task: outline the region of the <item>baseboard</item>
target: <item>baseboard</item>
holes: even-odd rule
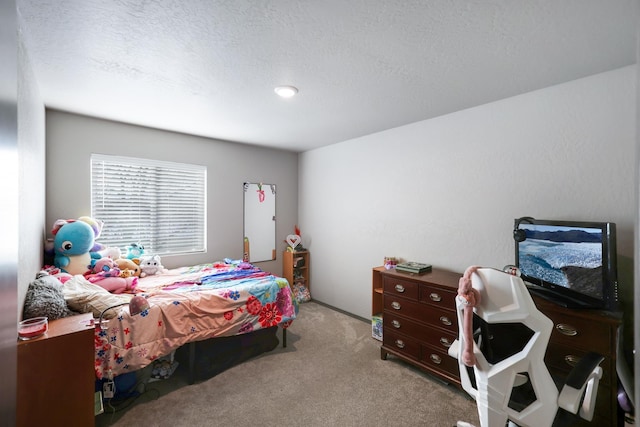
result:
[[[367,319],[362,317],[346,311],[338,308],[326,303],[320,301],[314,298],[312,298],[312,302],[316,303],[323,306],[351,317],[369,324],[371,323],[371,319]]]

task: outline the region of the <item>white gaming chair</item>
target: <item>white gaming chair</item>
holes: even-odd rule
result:
[[[553,322],[537,309],[523,281],[518,277],[495,269],[470,267],[461,280],[461,290],[465,279],[477,292],[478,300],[473,308],[473,323],[468,316],[466,324],[464,312],[469,303],[460,293],[456,299],[459,328],[459,337],[449,349],[449,354],[458,359],[462,385],[465,391],[476,400],[481,427],[527,426],[538,427],[560,426],[576,420],[575,414],[590,421],[593,416],[596,393],[603,370],[598,366],[603,360],[601,355],[591,354],[583,358],[570,374],[560,392],[544,362],[544,357],[553,326]],[[466,366],[463,361],[465,348],[475,359],[473,366]],[[467,422],[459,422],[457,426],[468,426]],[[465,338],[473,337],[470,343]],[[472,326],[472,331],[464,329]]]

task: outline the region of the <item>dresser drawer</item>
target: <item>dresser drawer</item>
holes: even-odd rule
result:
[[[549,311],[544,313],[553,321],[554,325],[551,337],[551,341],[571,347],[575,347],[599,353],[606,356],[612,352],[612,346],[616,339],[612,335],[613,331],[610,325],[592,320],[580,318],[573,316],[569,313],[562,313],[553,311]]]
[[[421,357],[420,362],[454,382],[459,383],[460,379],[458,363],[456,359],[448,355],[448,353],[444,350],[425,345],[421,346]]]
[[[456,305],[455,303],[455,299],[457,292],[428,284],[422,284],[420,287],[420,291],[419,300],[427,304],[444,309],[455,310]]]
[[[383,336],[383,349],[395,352],[403,358],[414,363],[447,381],[453,382],[459,384],[460,380],[457,360],[447,354],[447,350],[432,347],[412,338],[406,336],[389,329],[385,329]]]
[[[443,329],[455,335],[458,333],[457,318],[454,310],[442,310],[426,304],[416,302],[395,296],[384,294],[384,312],[393,315],[397,315]]]
[[[545,356],[545,363],[556,372],[562,373],[561,377],[564,379],[573,368],[573,366],[589,351],[556,343],[550,343]],[[616,378],[615,373],[615,367],[611,359],[610,355],[603,355],[604,359],[600,366],[603,370],[603,375],[600,382],[610,386],[614,385],[611,380]]]
[[[388,331],[401,333],[412,337],[418,340],[440,349],[446,352],[456,338],[456,334],[448,331],[427,326],[421,324],[386,311],[383,317],[384,333]]]
[[[406,357],[418,361],[420,357],[420,345],[418,341],[401,334],[399,334],[392,330],[385,328],[383,335],[383,346],[395,351],[402,353],[404,357]]]
[[[385,277],[383,286],[384,288],[384,292],[390,295],[394,295],[399,296],[417,301],[419,296],[419,284],[411,281],[400,278],[394,277]]]

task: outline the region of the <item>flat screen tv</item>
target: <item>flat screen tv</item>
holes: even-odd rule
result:
[[[521,275],[531,293],[543,297],[567,308],[593,308],[613,310],[617,308],[617,277],[616,228],[614,223],[606,222],[589,222],[546,220],[539,220],[528,217],[515,219],[514,232],[516,266],[520,269]]]

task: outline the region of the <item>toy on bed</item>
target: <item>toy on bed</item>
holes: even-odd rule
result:
[[[142,256],[140,259],[140,264],[139,264],[141,271],[140,276],[141,278],[152,275],[159,274],[167,272],[167,270],[161,263],[161,257],[158,255],[154,255],[152,256]]]
[[[132,243],[131,245],[127,246],[127,251],[126,258],[129,259],[140,259],[140,258],[144,253],[144,246],[138,243]]]
[[[139,259],[118,258],[114,260],[117,266],[121,271],[121,277],[127,277],[131,276],[140,277],[141,271],[139,264]]]
[[[55,278],[59,280],[58,281],[63,284],[74,276],[63,271],[59,268],[52,265],[45,265],[42,269],[40,273],[44,273]]]
[[[139,277],[141,272],[139,265],[140,260],[137,258],[130,259],[125,257],[123,258],[120,248],[116,247],[106,247],[98,252],[102,255],[102,258],[109,258],[113,260],[120,271],[120,277],[125,277],[123,278],[134,276]],[[137,243],[134,247],[141,248]],[[128,251],[132,254],[134,252]],[[133,246],[129,246],[131,249]]]
[[[115,261],[109,258],[100,258],[95,264],[89,273],[85,275],[88,281],[103,288],[112,293],[118,294],[128,291],[132,291],[137,285],[138,277],[135,276],[121,277],[121,271],[118,267]]]
[[[114,260],[120,259],[122,255],[121,252],[120,248],[116,247],[107,246],[100,250],[99,251],[100,254],[102,258],[110,258]]]
[[[99,236],[103,225],[102,221],[96,220],[89,217],[81,217],[76,220],[64,220],[60,219],[55,222],[53,226],[52,233],[54,236],[54,265],[62,270],[62,271],[73,275],[86,273],[91,267],[95,260],[102,257],[97,251],[103,246],[95,243],[95,239]]]

